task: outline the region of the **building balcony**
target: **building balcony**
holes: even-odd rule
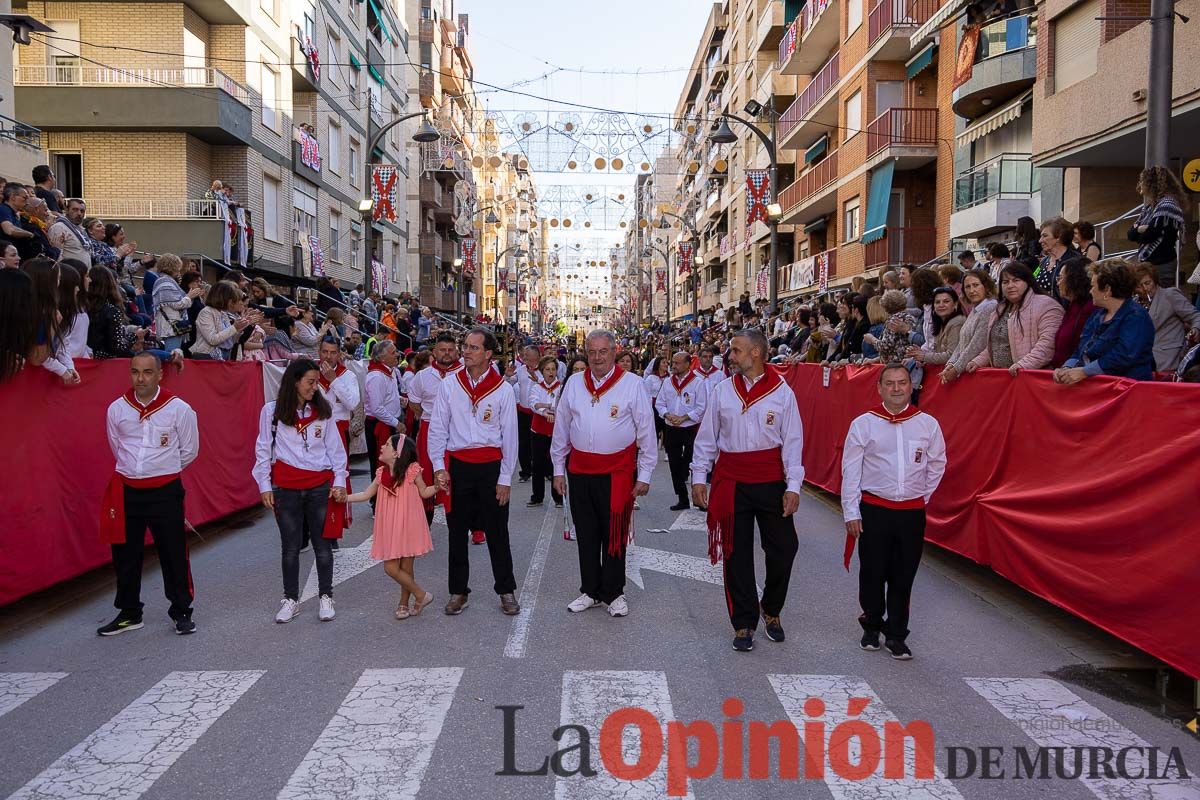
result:
[[[418,81],[418,89],[421,105],[426,108],[431,108],[436,106],[437,102],[437,86],[434,75],[431,73],[427,72],[420,75]]]
[[[419,20],[418,33],[418,41],[422,44],[434,44],[440,42],[436,20],[426,19]]]
[[[41,153],[43,143],[40,129],[0,114],[0,138],[6,145],[10,144],[16,147],[22,147],[34,153]]]
[[[893,108],[884,112],[867,126],[867,162],[889,158],[895,158],[897,169],[915,169],[937,159],[937,120],[938,108]]]
[[[1012,18],[993,23],[982,28],[970,79],[953,91],[952,108],[957,115],[966,119],[975,119],[1026,91],[1033,85],[1037,77],[1036,51],[1037,33],[1036,17],[1031,15]]]
[[[433,209],[440,209],[444,207],[445,203],[444,189],[439,182],[435,180],[426,178],[419,181],[419,198],[422,206]]]
[[[879,60],[893,61],[907,59],[911,52],[910,37],[917,28],[928,20],[939,7],[939,0],[880,0],[868,12],[868,38],[869,46],[873,47],[882,42],[874,57]]]
[[[839,177],[838,152],[835,150],[794,181],[791,185],[780,193],[779,200],[784,212],[781,220],[782,224],[792,224],[833,210],[836,205],[835,188]]]
[[[147,252],[172,252],[182,254],[202,254],[218,261],[222,260],[224,238],[226,228],[221,209],[215,200],[176,198],[139,199],[123,197],[115,198],[89,198],[85,198],[89,215],[108,220],[118,220],[125,224],[135,223],[130,230],[135,230],[139,248]]]
[[[810,75],[820,67],[839,44],[840,8],[837,0],[809,0],[784,34],[779,51],[779,68],[784,75]]]
[[[883,266],[896,266],[904,264],[922,265],[936,257],[938,252],[936,229],[931,227],[895,227],[887,226],[884,237],[864,245],[864,268],[871,269]]]
[[[760,52],[776,52],[788,23],[785,18],[785,3],[780,0],[771,0],[763,11],[755,34],[755,51]]]
[[[423,256],[435,256],[440,258],[442,252],[441,248],[444,240],[439,236],[435,234],[425,233],[421,233],[419,237],[419,253]]]
[[[830,126],[836,126],[838,113],[837,104],[828,102],[834,95],[833,89],[839,82],[841,77],[839,52],[835,52],[808,83],[801,93],[781,117],[779,123],[779,138],[782,147],[795,149],[798,135],[815,122],[821,125],[823,130],[828,130]]]
[[[252,138],[253,102],[250,91],[214,68],[157,69],[80,66],[21,65],[14,68],[15,97],[22,116],[44,131],[184,131],[212,144],[249,144]]]
[[[1014,228],[1020,215],[1040,219],[1040,204],[1035,196],[1040,188],[1040,171],[1033,166],[1031,154],[1005,153],[975,166],[960,175],[955,182],[954,207],[950,222],[950,235],[952,239],[964,239],[977,238]]]

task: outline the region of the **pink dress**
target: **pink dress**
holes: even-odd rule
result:
[[[370,556],[376,560],[387,560],[425,555],[433,549],[429,528],[426,522],[424,506],[414,480],[421,472],[421,464],[414,463],[409,466],[402,482],[394,486],[385,486],[387,467],[380,465],[375,478],[380,482],[377,490],[373,540]]]

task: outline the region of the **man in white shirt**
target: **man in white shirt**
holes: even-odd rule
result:
[[[171,602],[169,614],[179,635],[196,631],[192,616],[193,591],[184,522],[184,492],[180,474],[198,456],[199,442],[196,413],[186,402],[159,387],[162,375],[158,358],[142,352],[130,359],[132,388],[110,405],[107,412],[107,437],[116,461],[116,469],[103,498],[100,538],[111,547],[117,582],[115,605],[120,611],[114,620],[96,631],[100,636],[111,636],[143,627],[140,595],[145,531],[148,527],[157,549],[167,599]]]
[[[843,449],[841,502],[848,537],[857,538],[860,564],[859,599],[863,612],[859,619],[864,631],[859,647],[865,650],[878,650],[881,631],[891,656],[901,661],[913,658],[907,642],[911,592],[923,550],[926,505],[940,483],[946,467],[946,447],[938,421],[910,405],[913,384],[904,366],[893,363],[881,369],[878,386],[883,405],[856,418],[851,424]]]
[[[530,398],[530,389],[541,380],[537,367],[540,357],[540,353],[537,347],[530,345],[523,348],[520,365],[514,365],[514,374],[505,380],[514,385],[517,399],[519,456],[519,481],[524,482],[529,480],[532,474],[531,428],[533,415]]]
[[[419,461],[423,469],[423,478],[428,485],[434,481],[432,464],[428,448],[428,420],[426,416],[431,413],[441,387],[447,377],[452,377],[464,367],[460,359],[457,340],[449,332],[437,335],[432,351],[432,359],[429,365],[415,374],[409,386],[408,401],[417,421],[417,433],[416,440]],[[433,512],[433,502],[425,502],[427,523],[432,524]],[[482,533],[478,537],[473,536],[476,544],[482,544],[484,540]]]
[[[485,531],[496,591],[504,614],[519,614],[509,539],[508,518],[512,474],[516,461],[517,439],[516,405],[512,393],[491,363],[498,346],[492,332],[477,328],[466,335],[462,344],[466,367],[442,383],[428,419],[428,446],[437,488],[444,493],[449,533],[449,600],[444,608],[446,615],[458,615],[468,606],[469,576],[468,534],[478,527]]]
[[[713,564],[723,560],[727,603],[735,636],[732,647],[738,652],[753,650],[753,637],[760,614],[769,640],[779,643],[785,639],[780,617],[785,600],[798,541],[792,516],[798,507],[803,478],[803,431],[795,395],[779,374],[764,362],[770,346],[759,328],[747,328],[733,334],[729,356],[738,373],[720,384],[709,400],[695,443],[692,470],[692,502],[708,510],[709,554]],[[765,556],[766,573],[760,605],[756,587],[754,560],[754,528],[757,523]],[[711,469],[712,483],[710,492],[707,476]]]
[[[690,509],[688,472],[693,456],[693,447],[699,424],[705,413],[708,395],[708,388],[703,378],[691,368],[691,358],[685,351],[676,351],[671,360],[672,376],[664,382],[655,402],[655,406],[663,423],[663,446],[668,458],[673,484],[677,497],[677,504],[671,507],[672,512]]]
[[[329,402],[333,413],[332,418],[343,441],[348,466],[348,458],[350,451],[350,440],[349,431],[351,418],[361,401],[361,393],[357,376],[344,365],[342,351],[336,339],[331,336],[325,336],[319,345],[319,389]],[[349,528],[353,521],[348,504],[345,519],[345,528]],[[338,540],[333,540],[332,545],[335,550],[339,549]]]
[[[398,381],[395,372],[399,357],[396,345],[389,340],[381,340],[373,349],[365,380],[364,412],[365,416],[365,433],[370,473],[373,481],[378,467],[378,456],[381,446],[396,433],[400,425],[401,406]],[[375,498],[370,502],[375,509]]]
[[[711,345],[703,345],[699,351],[699,364],[696,368],[696,371],[704,381],[707,387],[709,397],[713,394],[719,384],[728,377],[715,361],[717,350]]]
[[[613,618],[629,614],[624,592],[626,552],[630,537],[634,499],[647,493],[658,454],[653,412],[641,378],[616,366],[616,339],[610,331],[596,330],[584,341],[589,368],[564,384],[557,409],[551,449],[554,490],[567,495],[576,529],[581,578],[581,596],[567,606],[575,614],[606,603]]]

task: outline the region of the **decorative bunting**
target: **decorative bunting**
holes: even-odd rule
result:
[[[377,164],[372,166],[372,177],[371,194],[373,202],[373,219],[377,221],[383,218],[389,222],[395,222],[397,218],[395,206],[399,172],[396,165]]]
[[[322,166],[322,160],[319,145],[317,138],[307,131],[299,128],[297,132],[297,137],[301,147],[301,163],[310,168],[319,172]]]
[[[310,252],[310,273],[312,277],[324,277],[325,275],[323,254],[318,236],[310,235],[308,241]]]
[[[306,37],[301,47],[302,51],[306,58],[315,83],[320,81],[320,61],[317,47],[313,43],[311,38]]]
[[[473,237],[465,237],[460,242],[460,246],[462,262],[462,273],[464,277],[474,277],[477,268],[476,257],[478,241]]]
[[[973,72],[973,66],[980,37],[980,25],[969,25],[964,27],[962,40],[959,47],[955,71],[951,86],[952,90],[958,88],[971,79]]]
[[[819,291],[824,292],[827,288],[829,276],[829,263],[827,254],[823,253],[815,257],[817,261],[817,265],[819,277]]]
[[[679,242],[678,248],[679,270],[680,274],[690,273],[692,269],[693,251],[693,245],[691,241]]]
[[[655,271],[655,291],[667,291],[667,270],[662,268],[657,268]]]
[[[769,290],[769,283],[768,268],[764,265],[758,272],[756,276],[756,297],[766,297]]]
[[[764,223],[768,223],[768,212],[767,207],[771,202],[771,189],[769,173],[767,170],[747,170],[746,200],[747,204],[746,224],[747,240],[754,222],[760,221]]]
[[[378,260],[372,259],[371,264],[372,287],[382,295],[386,295],[389,289],[389,284],[387,270],[386,266]]]
[[[800,23],[801,17],[798,15],[786,29],[780,47],[779,52],[780,56],[779,61],[780,65],[785,64],[795,53],[799,43],[800,35]]]

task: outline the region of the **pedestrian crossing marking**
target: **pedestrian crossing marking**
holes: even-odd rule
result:
[[[334,554],[332,584],[336,586],[382,563],[370,557],[373,534],[356,547],[342,547]],[[300,598],[301,603],[317,596],[319,586],[315,558]]]
[[[1057,681],[1043,678],[967,678],[965,682],[1006,718],[1015,723],[1031,739],[1042,748],[1106,747],[1117,753],[1124,748],[1147,748],[1148,743]],[[1200,800],[1200,785],[1190,779],[1101,777],[1093,780],[1086,772],[1077,780],[1100,800],[1129,800],[1133,798],[1169,798],[1173,800]],[[1139,758],[1132,768],[1144,767],[1144,760]]]
[[[416,797],[464,671],[460,668],[366,669],[278,796],[278,800],[327,800],[334,797],[344,800],[410,800]]]
[[[0,718],[52,686],[65,677],[69,673],[53,672],[18,672],[16,673],[0,673]]]
[[[671,531],[682,530],[694,530],[707,531],[707,512],[699,509],[691,509],[680,512],[670,528]]]
[[[514,658],[525,657],[529,631],[535,609],[545,564],[554,530],[562,518],[556,507],[546,510],[538,540],[535,547],[525,579],[521,585],[519,601],[521,609],[515,619],[504,650],[505,657]]]
[[[885,723],[898,721],[866,681],[853,676],[831,675],[774,674],[766,676],[803,742],[806,722],[822,721],[826,738],[838,725],[851,719],[864,721],[884,739]],[[874,800],[880,797],[919,797],[928,800],[962,800],[959,791],[935,768],[933,778],[916,778],[916,752],[911,740],[905,746],[903,778],[885,778],[882,761],[877,770],[860,780],[847,779],[826,765],[823,779],[835,800]],[[806,713],[805,702],[812,697],[820,698],[824,704],[823,713],[814,716]],[[850,763],[859,764],[861,755],[861,741],[851,738],[848,749]],[[866,698],[871,700],[861,712],[853,715],[849,713],[852,698]],[[828,740],[820,749],[828,758]],[[805,743],[802,752],[810,752]]]
[[[43,800],[47,798],[113,800],[138,800],[265,672],[251,671],[222,671],[172,672],[12,795],[9,800]]]

